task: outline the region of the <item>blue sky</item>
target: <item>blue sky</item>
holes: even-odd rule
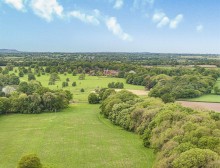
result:
[[[5,48],[16,49],[21,51],[80,52],[154,52],[177,53],[220,53],[220,0],[0,0],[0,48]]]

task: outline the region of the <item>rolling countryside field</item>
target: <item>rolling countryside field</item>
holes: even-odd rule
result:
[[[59,74],[60,80],[58,81],[56,81],[55,85],[48,85],[50,76],[49,74],[44,74],[46,75],[42,75],[39,77],[36,76],[36,80],[41,82],[42,85],[51,89],[62,89],[62,82],[66,81],[66,77],[70,79],[68,87],[65,87],[65,91],[66,90],[72,91],[70,92],[73,93],[73,101],[76,102],[87,102],[88,96],[89,93],[94,91],[96,89],[106,88],[108,87],[108,83],[115,82],[123,82],[124,86],[125,89],[138,90],[144,90],[146,89],[142,86],[127,84],[124,78],[118,78],[102,76],[98,77],[99,76],[92,76],[86,75],[85,80],[79,80],[79,75],[75,76],[72,76],[72,74],[68,74],[64,75],[65,74]],[[27,75],[24,75],[26,76],[20,78],[21,81],[28,81]],[[76,82],[76,86],[74,87],[72,86],[72,82]],[[84,88],[85,92],[80,92],[80,89]],[[17,75],[17,73],[13,72],[14,73]]]
[[[46,113],[38,115],[23,115],[19,114],[0,117],[0,156],[1,160],[0,165],[1,168],[14,168],[21,157],[26,154],[35,153],[40,157],[43,164],[48,165],[54,168],[92,167],[96,168],[100,167],[115,167],[119,168],[128,167],[144,167],[148,168],[152,167],[154,157],[153,150],[145,148],[142,144],[142,141],[138,135],[126,131],[119,127],[113,125],[106,119],[102,118],[99,114],[99,110],[98,105],[79,104],[75,105],[71,105],[69,108],[57,113]]]

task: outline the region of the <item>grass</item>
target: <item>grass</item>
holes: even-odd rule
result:
[[[112,125],[108,120],[101,117],[98,112],[98,105],[80,104],[73,105],[59,113],[46,113],[38,115],[27,115],[17,114],[4,116],[0,116],[0,165],[1,168],[10,168],[15,167],[19,159],[26,154],[35,153],[40,157],[43,164],[46,164],[55,168],[66,168],[81,167],[96,168],[107,167],[111,168],[130,167],[134,168],[145,167],[152,167],[154,159],[154,155],[152,150],[143,147],[142,142],[138,135],[123,130],[119,127]]]
[[[98,88],[106,88],[110,82],[123,82],[124,84],[124,88],[127,89],[140,90],[144,90],[144,87],[135,85],[127,84],[126,83],[125,79],[121,78],[108,77],[102,76],[103,77],[92,76],[88,76],[87,74],[85,80],[79,80],[78,77],[80,76],[72,76],[72,74],[68,74],[64,75],[65,74],[59,74],[60,80],[61,81],[56,81],[56,84],[54,85],[48,85],[49,80],[50,76],[49,74],[45,74],[47,75],[42,75],[39,77],[38,77],[35,75],[37,81],[40,81],[43,86],[48,87],[51,89],[62,89],[62,82],[66,81],[66,77],[70,79],[69,86],[64,88],[65,89],[71,91],[73,94],[73,100],[76,102],[87,102],[87,100],[88,94]],[[25,76],[20,78],[21,81],[28,81],[27,76],[26,74]],[[77,85],[76,87],[72,87],[72,82],[73,82],[75,81]],[[80,92],[81,87],[82,88],[86,91],[84,93]],[[17,75],[18,75],[18,73],[14,73]],[[18,68],[14,68],[14,70],[16,69]]]
[[[185,99],[184,100],[195,102],[207,102],[220,103],[220,95],[208,94],[206,95],[204,95],[197,98]]]

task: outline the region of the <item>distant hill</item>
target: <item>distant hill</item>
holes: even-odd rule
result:
[[[0,53],[18,53],[21,52],[15,49],[0,49]]]

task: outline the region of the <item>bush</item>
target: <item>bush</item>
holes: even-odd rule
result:
[[[108,84],[108,88],[114,88],[123,89],[124,88],[124,84],[122,82],[118,82],[114,83],[116,82],[112,82]]]
[[[30,155],[23,156],[20,161],[19,160],[18,167],[16,168],[42,168],[42,165],[39,158],[38,158],[36,154],[28,154]]]
[[[72,85],[74,88],[76,86],[76,82],[73,82]]]
[[[29,73],[28,76],[28,81],[35,80],[36,80],[35,75],[31,73]]]
[[[78,79],[81,80],[85,80],[85,74],[80,74]]]
[[[84,92],[86,91],[82,88],[81,87],[80,92]]]
[[[88,100],[89,104],[98,104],[99,103],[99,99],[98,95],[97,95],[94,93],[90,93],[88,97]]]
[[[176,168],[183,168],[190,167],[188,168],[195,167],[209,167],[209,165],[210,165],[214,164],[212,163],[218,160],[218,154],[208,149],[204,149],[194,148],[195,149],[191,149],[181,154],[173,163],[173,167]]]

